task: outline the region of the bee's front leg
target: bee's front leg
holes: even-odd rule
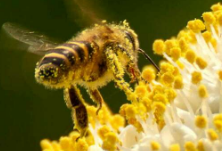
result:
[[[123,77],[124,75],[124,70],[122,65],[119,61],[116,54],[114,53],[113,48],[112,46],[107,46],[106,51],[105,49],[105,54],[107,59],[109,71],[110,69],[113,73],[115,79],[114,81],[119,88],[124,91],[126,95],[128,100],[135,101],[135,100],[138,101],[137,98],[133,97],[135,96],[133,92],[133,90],[130,86],[129,83],[126,82]]]
[[[97,115],[102,107],[103,101],[104,103],[103,98],[101,94],[98,89],[88,89],[87,91],[90,96],[90,97],[93,101],[97,103],[98,107],[97,111],[96,112]]]
[[[86,135],[86,134],[88,127],[88,117],[86,108],[84,104],[84,101],[80,93],[79,89],[75,86],[71,86],[70,88],[66,88],[64,91],[64,96],[67,107],[71,109],[72,111],[72,117],[75,127],[74,125],[74,129],[77,129],[80,133],[81,137]]]
[[[116,45],[115,47],[115,51],[117,51],[117,53],[121,53],[121,54],[125,55],[126,59],[127,57],[128,63],[126,67],[126,71],[129,76],[130,76],[131,80],[130,82],[132,82],[130,83],[136,82],[138,83],[141,79],[141,73],[137,65],[137,62],[135,56],[131,54],[125,49],[119,45]]]

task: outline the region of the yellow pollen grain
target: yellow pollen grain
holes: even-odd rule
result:
[[[198,89],[198,93],[201,98],[206,98],[208,95],[207,89],[206,89],[205,85],[200,85]]]
[[[217,52],[216,45],[217,47],[217,42],[215,38],[212,38],[210,41],[210,42],[215,49],[214,48],[215,52]]]
[[[171,55],[172,54],[171,49],[178,46],[177,41],[173,39],[168,39],[170,40],[166,40],[165,43],[166,47],[165,52],[168,54],[166,55]]]
[[[195,33],[197,33],[205,29],[205,25],[204,24],[200,19],[194,19],[196,20],[189,21],[187,25],[187,28],[191,30]]]
[[[89,147],[89,146],[85,140],[84,138],[82,138],[78,139],[78,140],[75,147],[77,148],[75,148],[76,150],[74,151],[87,151]]]
[[[133,125],[137,130],[139,132],[141,132],[143,129],[141,124],[139,124],[141,123],[137,121],[136,118],[130,118],[129,120],[128,118],[128,123]]]
[[[153,49],[155,54],[162,55],[164,53],[165,49],[165,44],[163,40],[157,39],[159,40],[155,40],[153,44]]]
[[[194,51],[190,49],[191,50],[189,50],[186,52],[185,57],[189,63],[190,62],[192,65],[195,61],[196,57],[196,55]]]
[[[61,137],[59,141],[59,143],[62,149],[65,150],[69,150],[71,146],[72,142],[70,138],[65,136],[66,137]]]
[[[203,58],[199,57],[196,58],[196,64],[200,67],[198,68],[203,69],[207,67],[207,63]]]
[[[161,145],[157,142],[155,141],[151,141],[150,144],[150,146],[153,151],[157,151],[161,149]]]
[[[147,112],[151,111],[151,106],[152,102],[148,97],[144,97],[146,98],[143,98],[141,102],[145,107],[147,111]]]
[[[212,141],[214,141],[218,139],[218,136],[216,132],[212,129],[208,129],[207,132],[208,138]]]
[[[174,66],[167,62],[164,62],[164,61],[160,63],[160,69],[161,73],[163,73],[170,72],[170,73],[174,72],[175,68],[174,70]]]
[[[174,75],[172,73],[166,72],[168,73],[164,73],[161,77],[161,79],[165,85],[170,86],[174,81]]]
[[[126,115],[126,108],[127,108],[129,104],[123,104],[120,108],[119,112],[121,116],[125,117]]]
[[[167,104],[168,102],[168,101],[164,94],[159,94],[161,93],[154,95],[153,100],[155,102],[162,102],[163,104]]]
[[[221,12],[217,14],[217,22],[220,24],[218,25],[222,25],[222,12]]]
[[[153,110],[160,114],[161,115],[165,112],[166,108],[165,104],[161,102],[154,102],[152,105],[152,110]]]
[[[208,31],[204,31],[206,32],[202,33],[202,35],[207,43],[210,42],[211,38],[212,38],[212,34]]]
[[[202,79],[202,74],[200,72],[196,71],[194,71],[191,76],[192,76],[191,80],[193,84],[198,84]]]
[[[101,139],[104,140],[106,135],[106,134],[110,132],[110,128],[108,126],[104,125],[105,126],[100,127],[97,132]]]
[[[219,132],[222,132],[222,114],[218,114],[217,116],[216,114],[213,120],[214,125]]]
[[[179,144],[172,144],[170,147],[170,151],[181,151],[180,146]]]
[[[211,6],[211,11],[212,9],[214,13],[215,12],[219,10],[222,10],[222,7],[220,3],[216,3],[218,4],[215,4]]]
[[[202,128],[201,129],[206,127],[207,123],[207,121],[206,117],[199,115],[200,116],[196,116],[195,120],[195,124],[198,128]]]
[[[180,69],[184,69],[184,64],[178,60],[177,59],[176,63],[179,67]]]
[[[142,76],[147,82],[151,82],[152,81],[156,78],[156,75],[153,69],[151,68],[145,68],[142,72]]]
[[[219,72],[218,70],[218,75],[220,80],[222,80],[222,70],[220,70]]]
[[[201,141],[198,141],[197,146],[198,151],[205,151],[203,141],[199,140]]]
[[[43,150],[48,149],[49,150],[53,150],[53,149],[52,145],[50,141],[46,139],[42,139],[44,140],[41,140],[40,145],[42,149]]]
[[[114,132],[111,132],[107,133],[104,141],[103,142],[102,147],[104,150],[113,151],[116,149],[116,143],[118,139],[115,133]]]
[[[171,48],[170,52],[171,50],[171,56],[174,61],[178,60],[181,56],[181,49],[178,47],[175,47]]]
[[[57,141],[52,141],[52,145],[54,150],[52,151],[60,151],[61,150],[60,146]],[[73,144],[72,149],[74,146]]]
[[[196,33],[190,30],[188,33],[189,37],[189,42],[193,44],[196,44],[197,43],[196,34]]]
[[[141,85],[141,84],[137,86],[136,85],[135,92],[138,96],[138,97],[142,98],[146,96],[148,94],[147,87],[145,85]]]
[[[164,93],[165,93],[165,95],[167,98],[169,102],[171,102],[175,99],[177,95],[173,88],[169,88],[167,89],[166,89]]]
[[[181,37],[179,40],[179,46],[181,50],[183,53],[187,51],[188,47],[188,44],[184,37]]]
[[[204,21],[208,24],[213,24],[214,23],[216,19],[213,14],[212,12],[206,12],[202,14]]]
[[[181,76],[177,76],[175,79],[174,84],[174,88],[177,89],[182,89],[183,87],[183,80]]]
[[[80,136],[80,133],[76,131],[71,132],[69,135],[69,137],[73,143],[74,142],[78,139],[77,138],[81,137]]]
[[[195,147],[195,144],[192,142],[188,142],[190,141],[186,142],[184,146],[185,150],[186,151],[197,151]]]
[[[115,114],[117,115],[112,116],[110,121],[111,125],[116,131],[119,130],[120,127],[124,127],[125,123],[125,119],[121,116],[119,114]]]
[[[128,118],[135,117],[137,112],[136,107],[131,104],[127,106],[125,110],[126,116]]]

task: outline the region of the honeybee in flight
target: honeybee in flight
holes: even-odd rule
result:
[[[138,52],[143,53],[147,59],[149,59],[154,66],[159,70],[156,65],[142,49],[140,49],[137,34],[129,27],[127,22],[125,21],[120,24],[110,24],[103,22],[84,30],[68,41],[63,43],[57,43],[52,41],[45,36],[36,34],[36,33],[11,23],[5,23],[2,28],[8,34],[13,38],[29,45],[28,51],[35,53],[44,53],[44,55],[36,65],[35,76],[37,82],[53,89],[64,89],[64,96],[67,107],[72,110],[72,116],[75,126],[74,128],[78,130],[82,137],[87,133],[88,119],[85,102],[81,95],[77,85],[83,86],[87,91],[91,99],[98,104],[98,108],[97,112],[101,109],[102,105],[103,99],[98,89],[104,86],[110,81],[114,81],[119,88],[127,94],[132,93],[132,90],[127,82],[126,83],[123,77],[125,72],[130,76],[132,82],[141,80],[140,71],[137,65],[137,58]]]

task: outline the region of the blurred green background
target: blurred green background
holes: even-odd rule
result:
[[[0,135],[0,150],[11,151],[37,151],[41,149],[39,143],[42,138],[57,139],[63,135],[67,135],[72,129],[72,123],[69,109],[67,109],[63,99],[62,90],[49,90],[36,83],[34,77],[34,70],[36,62],[39,60],[39,56],[27,53],[24,51],[8,50],[2,47],[3,43],[7,45],[7,41],[0,40],[0,45]],[[97,10],[101,11],[103,19],[110,21],[118,22],[126,19],[139,36],[141,46],[156,62],[160,59],[152,53],[152,43],[155,39],[160,38],[166,39],[177,34],[179,30],[186,26],[187,21],[196,18],[200,18],[202,13],[210,10],[210,6],[218,1],[214,0],[138,0],[90,0],[94,5]],[[13,22],[18,23],[28,28],[42,32],[46,34],[63,40],[67,40],[79,31],[83,29],[75,20],[71,19],[63,0],[0,0],[0,26],[5,22]],[[112,110],[116,113],[121,105],[126,101],[124,93],[114,87],[114,83],[109,83],[106,87],[102,88],[101,92],[105,100]],[[140,68],[149,62],[140,55],[139,64]],[[71,18],[75,17],[80,21],[82,16],[78,17],[79,14],[72,14]],[[14,47],[18,47],[16,44],[8,43]],[[89,100],[88,96],[83,93],[85,98]]]

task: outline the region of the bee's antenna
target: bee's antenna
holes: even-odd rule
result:
[[[159,73],[160,70],[156,63],[155,63],[145,51],[140,48],[137,50],[144,55],[146,59],[148,59],[153,65],[157,70]]]

